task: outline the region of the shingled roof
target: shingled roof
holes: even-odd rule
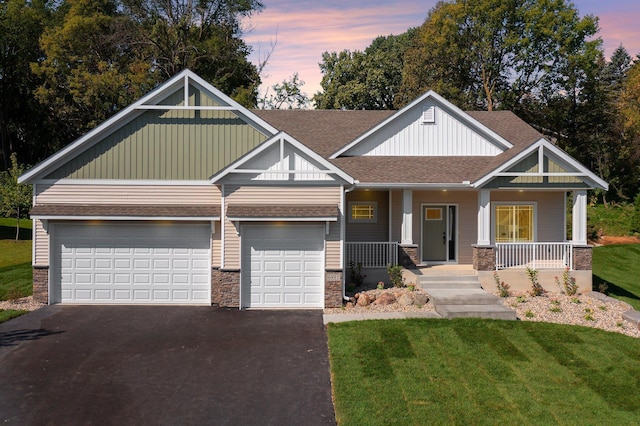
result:
[[[426,157],[390,156],[373,156],[341,157],[330,161],[362,183],[460,183],[464,181],[472,182],[487,174],[519,153],[544,136],[510,111],[468,111],[467,114],[511,143],[514,147],[495,157],[451,156]],[[289,134],[320,155],[326,158],[392,115],[396,111],[353,111],[331,110],[256,110],[254,113],[277,128]]]

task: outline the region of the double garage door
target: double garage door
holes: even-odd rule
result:
[[[253,308],[322,308],[324,304],[324,226],[305,224],[262,224],[260,225],[243,225],[241,230],[242,240],[241,293],[242,307]]]
[[[209,304],[211,299],[210,283],[211,277],[210,224],[96,222],[98,223],[56,223],[53,228],[52,265],[53,298],[56,303],[109,304]]]

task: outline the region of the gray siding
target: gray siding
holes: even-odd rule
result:
[[[388,191],[355,191],[347,193],[345,206],[346,230],[346,241],[351,242],[383,242],[389,240],[389,216]],[[376,201],[378,210],[377,213],[377,221],[374,223],[359,223],[349,222],[350,211],[349,204],[352,201]]]

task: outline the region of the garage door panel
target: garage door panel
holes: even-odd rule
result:
[[[210,224],[133,224],[105,222],[97,225],[80,224],[55,224],[53,236],[54,271],[60,280],[53,285],[59,286],[57,301],[70,303],[210,303],[211,258],[210,253]]]
[[[324,226],[312,225],[245,225],[242,229],[242,301],[243,307],[302,308],[309,307],[320,308],[324,305]]]

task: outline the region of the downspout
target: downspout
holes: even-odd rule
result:
[[[344,301],[349,301],[350,299],[346,295],[346,277],[344,253],[344,247],[346,235],[346,224],[347,218],[345,214],[345,201],[347,193],[353,191],[356,187],[358,181],[356,181],[348,188],[343,190],[341,196],[341,208],[343,219],[341,230],[342,252],[341,260],[341,264],[343,272],[342,287],[342,296]]]

